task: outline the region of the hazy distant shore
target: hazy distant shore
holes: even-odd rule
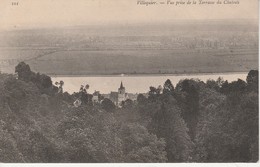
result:
[[[159,76],[185,76],[202,75],[221,75],[226,74],[224,75],[239,74],[245,74],[249,72],[250,71],[242,71],[240,72],[216,72],[218,73],[212,72],[205,72],[191,73],[193,72],[187,73],[175,73],[163,74],[153,73],[147,74],[149,73],[135,74],[84,74],[80,75],[76,74],[76,75],[71,74],[65,75],[59,75],[47,74],[51,77],[134,77],[142,77]]]

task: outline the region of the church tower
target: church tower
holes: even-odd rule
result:
[[[125,101],[125,87],[123,85],[122,80],[121,83],[120,88],[118,88],[118,104],[120,105],[122,101]]]

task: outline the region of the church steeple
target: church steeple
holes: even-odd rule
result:
[[[120,89],[124,89],[122,81],[121,82]]]
[[[122,102],[126,100],[126,96],[125,87],[123,85],[122,80],[120,86],[118,89],[118,103],[120,106]]]

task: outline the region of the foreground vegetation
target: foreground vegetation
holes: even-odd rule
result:
[[[21,62],[16,68],[17,76],[6,74],[0,74],[0,162],[7,162],[254,162],[258,161],[259,145],[258,122],[259,118],[258,101],[258,71],[250,70],[246,81],[240,80],[229,83],[220,79],[216,81],[210,79],[205,83],[198,80],[181,80],[174,88],[170,80],[166,81],[163,88],[150,87],[148,98],[140,94],[136,102],[126,101],[122,108],[116,108],[108,99],[104,99],[101,104],[92,104],[90,95],[86,96],[87,101],[78,107],[73,106],[73,102],[79,97],[79,93],[73,94],[64,93],[52,84],[51,78],[46,75],[32,72],[27,64]]]

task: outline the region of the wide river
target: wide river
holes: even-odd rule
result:
[[[221,73],[219,74],[213,74],[179,75],[128,75],[130,76],[122,75],[100,76],[65,76],[67,77],[59,76],[52,76],[53,83],[61,80],[65,82],[63,87],[64,91],[71,93],[79,91],[80,85],[84,85],[88,84],[91,86],[87,92],[92,93],[96,90],[103,94],[111,93],[109,92],[113,91],[117,91],[120,85],[121,81],[122,81],[125,88],[126,88],[126,92],[131,93],[145,93],[149,91],[150,86],[158,87],[159,85],[163,86],[164,82],[168,79],[170,79],[174,86],[182,79],[192,79],[190,78],[198,79],[205,82],[209,79],[214,79],[215,81],[218,77],[222,77],[224,80],[228,80],[230,82],[235,81],[239,78],[245,81],[246,79],[247,73]]]

